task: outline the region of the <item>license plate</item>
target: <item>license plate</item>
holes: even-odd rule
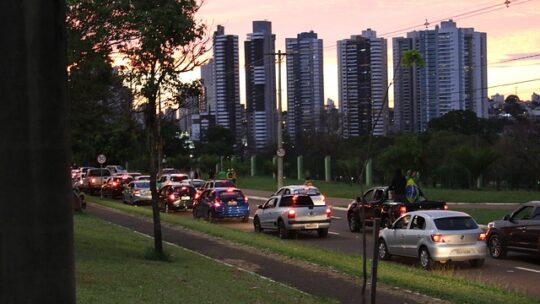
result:
[[[188,196],[183,196],[182,195],[181,200],[190,200],[190,197]]]
[[[306,224],[305,227],[307,229],[315,229],[319,228],[319,224],[313,223],[311,224]]]
[[[237,202],[233,200],[232,200],[228,202],[228,205],[231,206],[236,206],[237,204]]]
[[[467,254],[471,254],[471,250],[467,249],[456,249],[453,251],[457,254],[463,255]]]

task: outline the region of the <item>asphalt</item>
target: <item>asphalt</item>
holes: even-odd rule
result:
[[[252,247],[240,245],[200,233],[162,223],[162,232],[163,240],[193,251],[213,259],[286,285],[290,286],[306,293],[322,297],[335,299],[341,303],[363,303],[361,292],[361,283],[359,278],[338,273],[329,269],[287,258],[258,250]],[[153,235],[153,225],[150,219],[128,214],[112,209],[89,203],[86,212],[112,223],[128,228],[139,233],[151,236]],[[397,288],[378,284],[376,296],[377,303],[444,303],[444,301]],[[365,304],[370,301],[369,284],[366,289]]]

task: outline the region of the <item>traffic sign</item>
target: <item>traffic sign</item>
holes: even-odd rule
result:
[[[105,155],[104,154],[100,154],[99,156],[98,154],[97,161],[98,163],[102,165],[103,164],[105,163],[107,159]]]
[[[276,153],[278,157],[284,157],[286,153],[284,148],[280,148],[276,151],[278,152]]]

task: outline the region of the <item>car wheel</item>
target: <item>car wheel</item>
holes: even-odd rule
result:
[[[420,250],[419,257],[420,263],[422,267],[426,270],[429,270],[433,268],[435,264],[435,263],[430,256],[428,249],[426,247],[422,247]]]
[[[318,229],[317,230],[318,236],[321,238],[326,238],[328,235],[328,228],[320,228]]]
[[[389,260],[391,257],[391,255],[389,254],[387,246],[384,240],[382,238],[380,239],[379,240],[378,251],[378,255],[380,260]]]
[[[263,229],[261,225],[260,220],[258,217],[255,217],[253,221],[254,229],[254,231],[258,233],[263,232]]]
[[[349,230],[352,232],[358,232],[360,229],[360,224],[358,219],[354,214],[350,214],[348,218]]]
[[[281,239],[287,239],[289,236],[290,235],[289,230],[288,231],[283,222],[283,221],[280,220],[278,223],[278,234]]]
[[[473,260],[469,260],[469,262],[470,266],[474,268],[478,268],[482,267],[485,261],[485,259],[471,259]]]
[[[503,258],[505,257],[507,253],[507,249],[503,242],[501,238],[498,234],[492,234],[488,240],[488,247],[491,257],[496,259]]]

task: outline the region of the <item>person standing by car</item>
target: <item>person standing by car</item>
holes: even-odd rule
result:
[[[409,176],[406,179],[405,193],[405,197],[409,203],[413,203],[417,201],[419,195],[419,191],[416,182],[416,171],[413,171],[409,170],[407,175]]]
[[[397,168],[394,175],[390,185],[389,190],[392,190],[394,194],[393,199],[394,201],[399,202],[404,202],[405,196],[405,190],[407,182],[404,175],[402,174],[402,170],[399,168]]]

